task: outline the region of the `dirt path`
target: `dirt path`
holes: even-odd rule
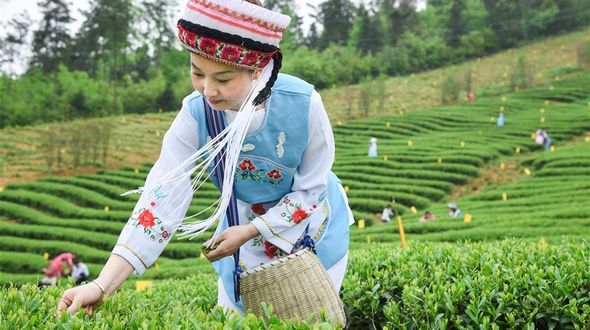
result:
[[[480,170],[479,175],[463,185],[455,187],[451,193],[447,197],[447,201],[453,201],[469,195],[474,195],[486,188],[491,188],[518,180],[528,175],[525,172],[525,168],[520,165],[522,161],[536,154],[530,153],[513,157],[508,157],[502,158],[486,165]],[[557,146],[557,148],[582,143],[590,143],[590,132],[587,133]]]

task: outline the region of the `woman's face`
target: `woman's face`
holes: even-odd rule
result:
[[[191,53],[191,77],[193,86],[200,94],[204,96],[214,109],[219,110],[239,110],[252,86],[253,82],[253,76],[252,72],[244,69],[235,68],[210,60],[198,55]]]

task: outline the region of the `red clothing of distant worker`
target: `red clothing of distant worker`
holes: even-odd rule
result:
[[[62,263],[65,261],[69,267],[73,267],[73,260],[76,256],[72,253],[62,253],[57,256],[49,262],[48,268],[42,269],[47,277],[62,276]]]

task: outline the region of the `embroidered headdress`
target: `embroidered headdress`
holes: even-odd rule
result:
[[[190,0],[187,5],[182,17],[178,22],[178,38],[187,50],[211,60],[235,67],[252,70],[262,70],[260,77],[256,80],[233,121],[222,131],[187,159],[163,176],[150,180],[145,187],[124,194],[144,191],[151,197],[166,196],[152,211],[157,216],[160,210],[167,209],[169,214],[174,214],[181,206],[187,204],[211,174],[207,170],[215,168],[222,157],[224,161],[221,197],[209,207],[199,213],[179,219],[167,219],[183,232],[180,236],[192,238],[202,233],[224,217],[232,196],[234,179],[237,163],[243,142],[257,106],[268,98],[281,66],[282,55],[278,47],[284,30],[290,21],[290,17],[241,0]],[[182,224],[185,219],[195,218],[214,207],[214,213],[209,218]],[[212,241],[220,234],[221,226],[220,221]]]
[[[271,88],[276,80],[282,61],[282,56],[279,45],[283,32],[290,22],[290,17],[264,8],[242,0],[191,0],[187,4],[184,12],[177,25],[179,39],[187,50],[211,60],[235,67],[246,69],[264,69],[268,64],[272,65],[271,76],[262,90],[256,97],[254,101],[257,106],[270,96]]]

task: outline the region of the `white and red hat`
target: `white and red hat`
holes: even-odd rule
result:
[[[177,23],[179,40],[187,50],[211,60],[235,67],[252,70],[262,69],[272,62],[272,73],[265,87],[254,100],[254,104],[260,104],[270,96],[270,91],[277,77],[282,61],[282,56],[279,46],[284,31],[288,25],[291,17],[242,0],[191,0],[187,3],[184,13]]]

